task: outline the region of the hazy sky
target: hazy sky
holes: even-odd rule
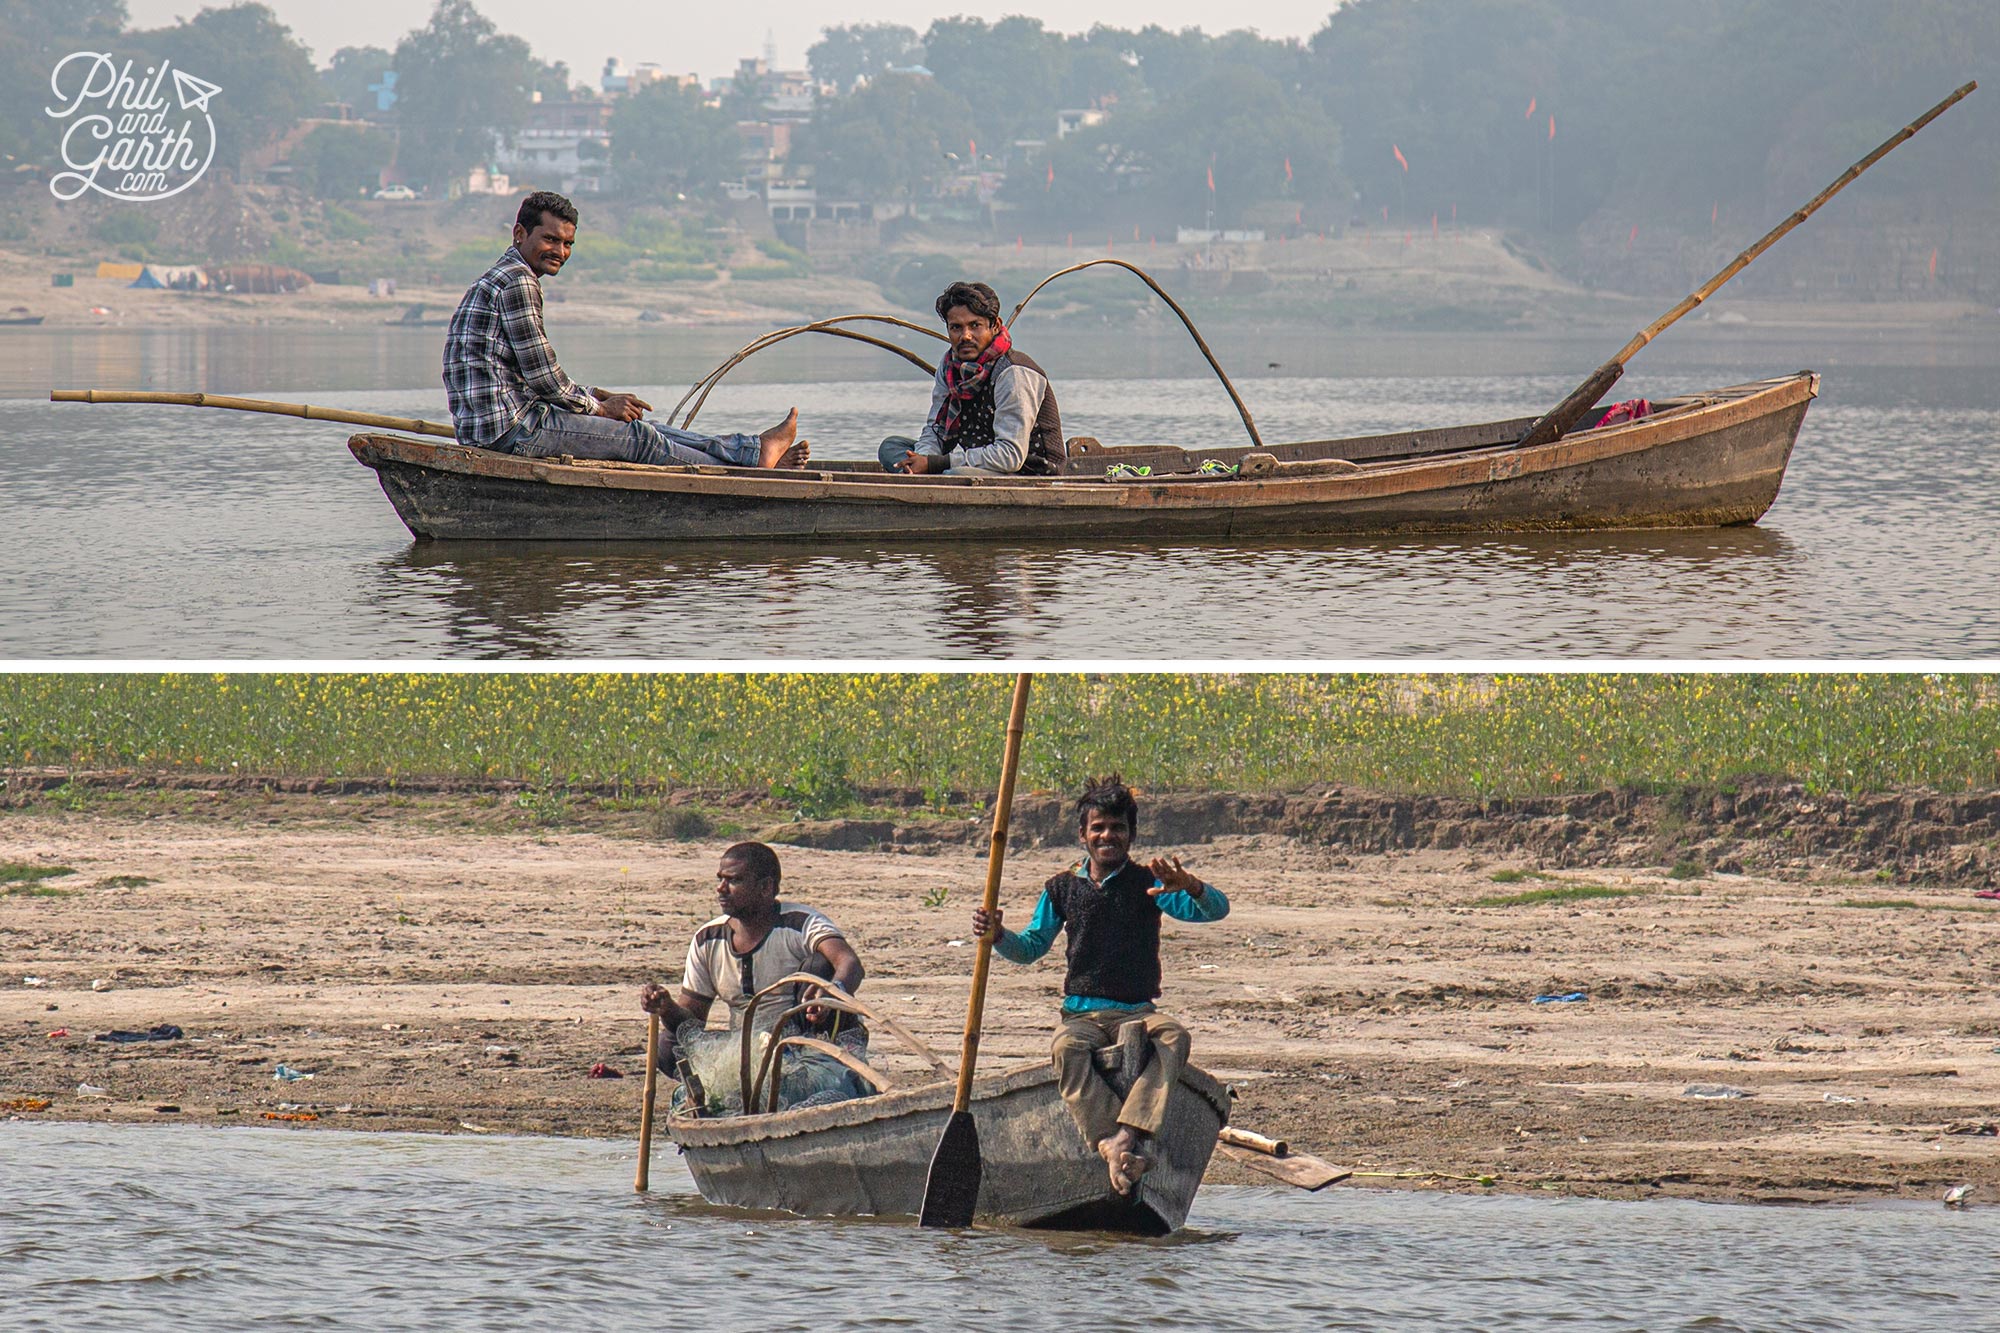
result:
[[[825,25],[894,21],[921,31],[939,14],[980,14],[992,20],[1014,12],[1038,18],[1054,30],[1077,33],[1097,23],[1136,28],[1151,23],[1174,29],[1197,26],[1211,33],[1248,27],[1270,37],[1310,37],[1340,0],[1240,0],[1224,7],[1198,0],[1033,0],[989,10],[969,5],[939,5],[933,0],[862,0],[853,7],[785,0],[730,4],[694,15],[679,3],[639,0],[475,0],[476,7],[503,31],[525,38],[538,58],[567,61],[573,74],[594,84],[606,58],[615,54],[628,66],[649,60],[672,72],[694,72],[706,79],[732,71],[741,56],[760,54],[769,33],[783,67],[803,67],[805,51]],[[400,36],[426,22],[435,0],[264,0],[323,65],[342,46],[376,45],[393,49]],[[162,27],[226,0],[126,0],[131,22],[136,27]]]

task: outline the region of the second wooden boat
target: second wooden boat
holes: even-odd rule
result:
[[[1186,1067],[1172,1096],[1165,1130],[1152,1142],[1156,1161],[1129,1198],[1111,1191],[1104,1161],[1084,1143],[1058,1093],[1053,1068],[1046,1061],[975,1079],[971,1111],[977,1124],[983,1168],[975,1218],[977,1224],[1164,1235],[1183,1226],[1228,1114],[1228,1090],[1199,1068]],[[677,1115],[667,1119],[667,1135],[680,1147],[703,1198],[712,1203],[817,1216],[915,1217],[923,1200],[930,1159],[953,1103],[954,1085],[948,1081],[800,1110],[698,1119]],[[1101,1060],[1117,1088],[1130,1086],[1119,1047]]]

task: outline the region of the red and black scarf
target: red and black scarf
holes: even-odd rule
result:
[[[994,339],[974,363],[960,361],[954,353],[946,356],[944,374],[946,395],[938,413],[937,421],[943,438],[950,439],[958,432],[966,409],[976,398],[989,380],[994,361],[1011,350],[1011,337],[1004,326],[998,330]]]

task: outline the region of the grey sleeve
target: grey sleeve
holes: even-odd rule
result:
[[[960,451],[953,463],[1003,473],[1017,473],[1027,458],[1029,433],[1048,389],[1048,381],[1042,374],[1011,361],[994,378],[994,441],[989,445]]]
[[[918,436],[914,452],[932,456],[943,456],[944,452],[941,434],[937,423],[946,395],[944,372],[946,361],[941,358],[935,375],[929,410],[925,423]],[[951,354],[948,348],[945,354],[948,358]]]

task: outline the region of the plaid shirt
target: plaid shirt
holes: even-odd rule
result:
[[[511,248],[467,290],[448,328],[442,371],[457,438],[467,445],[490,446],[514,425],[533,402],[545,400],[560,410],[595,415],[598,400],[564,373],[544,332],[541,283],[515,247]]]

